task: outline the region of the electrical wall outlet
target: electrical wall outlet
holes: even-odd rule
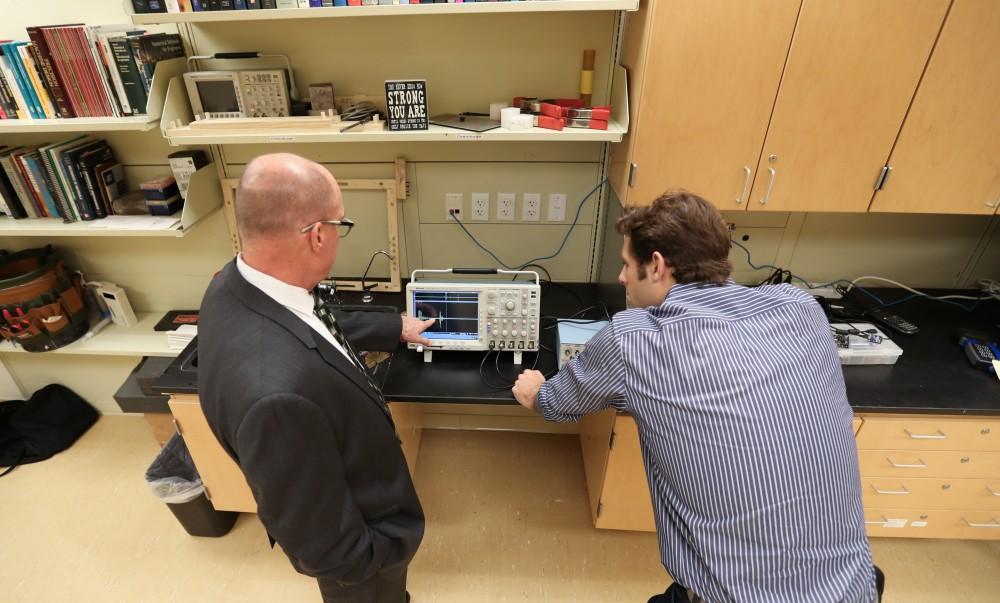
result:
[[[522,220],[527,221],[540,221],[541,205],[541,197],[540,193],[523,193]]]
[[[497,219],[504,221],[512,221],[515,219],[516,193],[497,193]]]
[[[475,220],[484,221],[489,220],[489,213],[490,193],[471,193],[471,206],[470,211],[471,219]]]
[[[548,195],[548,208],[547,221],[554,222],[563,222],[566,218],[566,194],[558,193],[553,193]]]
[[[464,193],[446,193],[445,197],[446,211],[446,215],[445,217],[448,222],[452,221],[452,215],[460,220],[464,218],[463,212],[464,198]]]

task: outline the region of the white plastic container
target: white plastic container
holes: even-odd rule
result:
[[[838,348],[837,352],[842,365],[890,365],[895,364],[904,351],[891,340],[886,337],[885,333],[870,323],[856,322],[852,323],[831,323],[832,327],[843,329],[855,328],[862,332],[873,328],[884,338],[880,344],[874,344],[858,336],[849,335],[849,348]]]

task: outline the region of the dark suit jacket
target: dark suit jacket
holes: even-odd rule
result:
[[[405,566],[415,553],[423,535],[424,519],[393,425],[363,375],[344,356],[302,320],[240,276],[234,260],[213,279],[202,302],[199,323],[198,354],[199,395],[208,423],[225,449],[241,467],[256,500],[261,521],[300,573],[350,583],[364,581],[380,570]],[[384,313],[349,313],[336,316],[355,349],[393,351],[399,344],[401,316]]]

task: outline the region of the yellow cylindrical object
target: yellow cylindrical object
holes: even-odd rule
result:
[[[580,84],[580,95],[590,95],[593,91],[593,80],[594,72],[590,70],[588,71],[581,71]]]

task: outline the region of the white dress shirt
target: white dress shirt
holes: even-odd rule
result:
[[[348,353],[314,312],[314,300],[310,292],[302,288],[284,282],[274,277],[259,271],[250,266],[242,259],[242,255],[238,255],[236,261],[237,270],[244,279],[291,312],[323,337],[349,360],[353,363]]]

